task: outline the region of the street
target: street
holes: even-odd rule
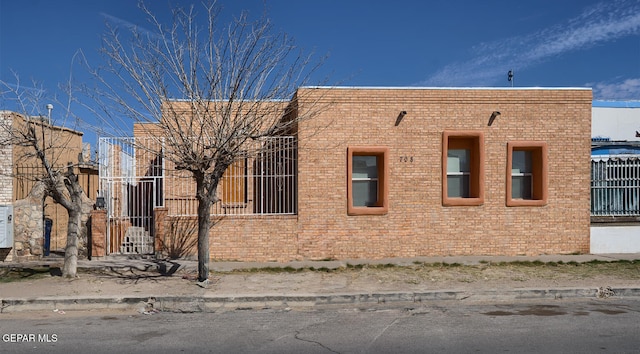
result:
[[[580,353],[595,352],[628,353],[640,351],[640,301],[617,299],[572,299],[485,304],[456,302],[439,302],[400,304],[364,309],[345,307],[281,310],[240,310],[217,313],[158,313],[147,315],[131,312],[39,313],[35,314],[23,313],[0,314],[0,352],[23,353],[43,352],[52,353],[66,353],[85,352],[94,354],[120,352],[142,353],[161,352],[259,353],[487,353],[507,352],[528,353]]]

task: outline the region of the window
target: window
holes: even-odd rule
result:
[[[296,158],[296,147],[294,138],[287,137],[286,139],[280,138],[275,139],[273,138],[263,141],[260,151],[253,164],[253,169],[255,173],[253,184],[254,214],[295,214],[297,211],[297,182],[296,173],[297,169]]]
[[[511,170],[512,176],[512,199],[532,199],[533,192],[532,177],[532,155],[531,151],[525,150],[514,150],[512,154],[512,166]]]
[[[379,180],[378,175],[378,157],[373,155],[367,155],[359,156],[357,155],[352,157],[352,169],[353,205],[356,206],[367,206],[365,207],[377,206],[379,201],[378,192],[378,184]]]
[[[470,190],[469,186],[470,168],[470,149],[449,149],[447,155],[447,193],[448,197],[469,198],[469,194]]]
[[[619,156],[613,156],[609,157],[592,155],[591,166],[591,217],[631,217],[640,216],[640,160],[637,155]]]
[[[244,207],[247,202],[247,158],[243,158],[234,162],[228,166],[222,178],[222,191],[221,200],[224,207]]]
[[[547,148],[546,143],[542,142],[508,142],[507,165],[507,179],[506,202],[507,206],[542,206],[547,204]]]
[[[384,147],[348,147],[347,175],[348,181],[347,188],[348,198],[348,215],[380,215],[388,213],[388,148]]]
[[[484,201],[484,164],[483,133],[476,131],[445,131],[443,135],[442,178],[442,198],[444,206],[469,206],[482,205]]]

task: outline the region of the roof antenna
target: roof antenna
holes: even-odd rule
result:
[[[509,70],[508,73],[508,80],[511,84],[512,89],[514,84],[514,80],[513,78],[514,74],[513,70]]]

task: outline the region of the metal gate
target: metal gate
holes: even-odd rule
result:
[[[591,216],[640,216],[640,155],[620,155],[618,156],[592,157],[591,168]]]
[[[107,215],[106,246],[107,254],[154,254],[154,208],[163,205],[162,189],[163,175],[163,167],[162,150],[163,140],[158,138],[99,138],[99,145],[99,196],[104,198]]]

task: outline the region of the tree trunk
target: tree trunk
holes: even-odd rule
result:
[[[81,187],[75,174],[72,167],[69,166],[63,181],[60,181],[68,191],[69,195],[68,199],[61,197],[65,195],[58,190],[56,194],[59,198],[58,202],[62,202],[68,214],[67,237],[67,244],[65,248],[65,258],[62,272],[64,277],[72,278],[77,276],[77,262],[79,258],[85,259],[88,255],[87,228],[87,224],[93,204],[93,201],[88,198]],[[64,188],[59,183],[57,188]]]
[[[210,212],[211,203],[205,188],[203,178],[197,178],[196,182],[197,186],[198,214],[198,282],[207,282],[209,275],[209,260],[210,256],[209,249]]]
[[[209,208],[206,204],[208,203],[199,202],[198,209],[198,281],[202,282],[207,280],[209,276],[209,260],[210,256],[209,249],[209,237],[210,223]]]
[[[77,210],[69,208],[68,213],[69,218],[67,228],[67,238],[65,250],[64,263],[62,272],[64,277],[73,278],[77,276],[78,245],[78,237],[81,225],[81,213]]]

